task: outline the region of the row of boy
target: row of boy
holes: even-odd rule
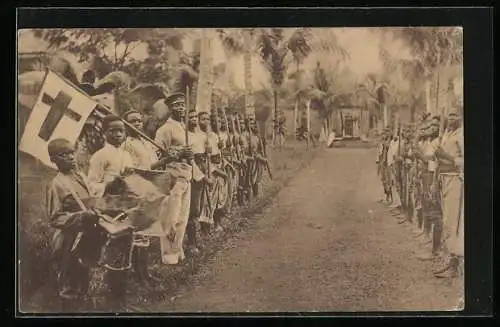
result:
[[[440,116],[431,117],[427,115],[418,123],[396,132],[386,129],[383,134],[379,149],[377,160],[385,197],[382,201],[388,205],[400,224],[409,226],[415,233],[414,237],[422,242],[423,246],[420,253],[415,254],[417,259],[425,261],[433,261],[438,265],[434,271],[435,278],[456,278],[463,270],[464,246],[464,186],[463,178],[464,156],[464,141],[462,120],[457,112],[451,111],[443,123]],[[439,132],[444,125],[443,134]]]
[[[217,110],[197,112],[193,110],[187,112],[185,98],[182,93],[174,93],[160,102],[169,110],[169,117],[162,126],[158,128],[154,142],[147,141],[142,132],[144,126],[143,115],[138,111],[130,110],[121,117],[110,115],[103,118],[102,129],[105,139],[105,145],[91,156],[87,175],[77,169],[74,146],[64,139],[52,140],[48,146],[49,155],[60,171],[52,182],[47,193],[47,213],[51,225],[56,231],[53,238],[54,254],[58,264],[58,293],[65,303],[79,303],[88,296],[89,280],[91,265],[84,263],[78,251],[74,251],[76,242],[82,234],[97,235],[94,231],[104,226],[102,213],[85,204],[87,199],[126,195],[129,177],[140,172],[160,172],[170,177],[162,189],[167,189],[165,199],[160,203],[156,221],[140,228],[132,226],[131,245],[117,250],[123,252],[131,248],[131,264],[115,269],[108,269],[108,285],[111,291],[110,303],[120,306],[123,301],[126,283],[124,271],[131,266],[141,281],[151,286],[162,281],[148,274],[148,254],[151,237],[159,237],[161,247],[161,257],[164,264],[175,265],[184,260],[187,254],[197,255],[203,247],[202,236],[223,231],[225,220],[230,214],[234,202],[244,205],[254,196],[258,196],[264,169],[268,165],[262,141],[259,136],[254,116],[242,117]],[[115,216],[125,212],[127,208],[122,208]]]

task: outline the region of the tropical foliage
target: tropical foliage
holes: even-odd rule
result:
[[[423,90],[426,80],[435,79],[437,68],[462,62],[463,35],[460,28],[446,27],[427,28],[385,28],[378,31],[387,41],[380,44],[379,53],[383,66],[382,72],[368,74],[364,80],[360,80],[343,64],[350,54],[338,40],[332,29],[293,28],[253,28],[250,33],[241,28],[216,29],[227,58],[244,55],[245,61],[245,86],[251,90],[254,100],[257,120],[277,120],[278,112],[294,108],[296,122],[307,101],[311,99],[312,108],[324,122],[324,129],[329,130],[334,122],[330,121],[336,107],[336,97],[340,94],[353,91],[361,81],[370,99],[379,101],[378,92],[384,82],[391,103],[405,103],[415,110],[423,105]],[[200,62],[199,35],[193,30],[169,28],[138,29],[134,28],[106,29],[57,29],[33,30],[35,35],[48,42],[50,51],[71,53],[96,72],[99,79],[121,76],[117,80],[128,82],[122,84],[119,91],[123,107],[148,107],[155,98],[146,92],[137,92],[139,100],[133,96],[131,90],[161,89],[165,92],[191,90],[190,102],[195,103],[197,82]],[[221,103],[240,103],[246,89],[239,89],[229,77],[228,66],[224,63],[214,68],[215,86],[223,94]],[[252,73],[250,56],[257,56],[268,73],[271,90],[259,87],[254,91],[251,83]],[[54,59],[49,56],[44,60],[74,81],[76,74],[63,59]],[[408,58],[401,58],[388,50],[387,45],[396,40],[402,41],[412,54]],[[374,106],[371,115],[380,120],[382,116],[381,106]],[[320,62],[314,69],[304,69],[311,58]],[[185,40],[194,41],[194,51],[186,51]],[[138,50],[143,56],[134,55]]]
[[[167,54],[171,51],[164,51],[168,48],[177,51],[182,51],[182,39],[186,33],[176,29],[108,28],[100,29],[92,28],[83,29],[52,29],[34,30],[35,36],[43,39],[49,43],[49,49],[63,50],[75,55],[80,62],[90,62],[93,70],[97,72],[99,78],[115,70],[122,70],[132,75],[137,75],[143,63],[146,67],[160,70],[163,63],[168,62]],[[149,56],[141,61],[132,56],[133,52],[141,46],[145,47]]]
[[[407,58],[398,58],[388,52],[383,42],[380,47],[380,53],[384,66],[384,72],[380,79],[388,82],[388,89],[392,97],[391,102],[395,104],[408,104],[413,118],[416,109],[424,106],[424,88],[426,82],[431,81],[435,83],[439,78],[442,85],[447,85],[451,76],[439,76],[439,72],[453,65],[462,64],[463,60],[463,32],[461,28],[455,27],[433,27],[431,28],[399,28],[383,29],[382,32],[390,43],[396,40],[402,41],[410,50],[411,56]],[[439,81],[436,86],[439,90]]]

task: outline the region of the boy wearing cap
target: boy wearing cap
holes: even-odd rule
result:
[[[191,164],[194,157],[192,147],[186,144],[186,127],[184,123],[186,113],[185,102],[185,96],[181,93],[175,93],[166,98],[166,103],[169,108],[171,115],[161,127],[157,130],[155,140],[159,144],[170,153],[172,153],[173,161],[167,165],[166,169],[174,179],[174,184],[170,195],[167,213],[162,222],[164,230],[168,231],[168,236],[160,238],[162,255],[162,261],[166,264],[176,264],[185,259],[183,243],[189,215],[191,196],[191,178],[202,179],[201,173]],[[198,174],[194,177],[193,172]],[[178,154],[173,155],[174,151]]]

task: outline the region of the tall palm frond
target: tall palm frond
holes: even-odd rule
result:
[[[244,51],[243,35],[241,29],[231,28],[227,28],[223,29],[215,29],[221,41],[225,51],[230,54],[234,55],[235,54],[242,54]]]
[[[292,35],[288,41],[287,47],[291,52],[295,62],[300,63],[313,51],[308,41],[312,37],[312,32],[310,28],[297,28]]]

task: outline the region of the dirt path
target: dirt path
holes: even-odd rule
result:
[[[462,279],[454,282],[436,280],[432,275],[433,263],[422,263],[411,257],[420,246],[411,237],[410,231],[401,225],[397,225],[395,218],[389,215],[383,205],[377,202],[381,192],[374,164],[375,150],[359,149],[331,149],[322,153],[281,190],[272,205],[256,218],[253,225],[214,257],[191,280],[191,284],[181,289],[172,299],[149,308],[153,312],[246,312],[305,311],[351,311],[446,310],[454,307],[461,292]]]

